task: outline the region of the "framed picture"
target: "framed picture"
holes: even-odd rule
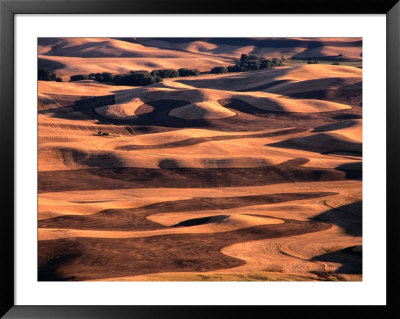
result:
[[[399,281],[395,271],[395,243],[399,242],[396,194],[399,124],[399,84],[400,4],[395,1],[342,1],[233,4],[219,2],[147,1],[15,1],[1,1],[1,170],[3,185],[1,311],[5,318],[144,318],[224,316],[255,314],[306,316],[313,310],[320,315],[351,317],[364,313],[389,318],[399,316],[396,289]]]

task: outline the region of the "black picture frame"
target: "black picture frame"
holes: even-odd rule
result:
[[[278,317],[287,316],[298,318],[316,315],[327,317],[354,318],[363,315],[372,315],[372,317],[389,318],[400,317],[398,288],[400,284],[396,261],[397,253],[396,244],[400,242],[398,227],[399,223],[399,205],[396,197],[399,178],[400,149],[398,139],[400,135],[400,90],[399,86],[400,68],[400,3],[396,0],[310,0],[304,1],[286,0],[284,4],[279,1],[255,0],[249,5],[219,1],[145,0],[46,0],[0,0],[0,39],[1,43],[0,88],[0,174],[2,182],[0,224],[1,247],[0,314],[6,318],[195,318],[239,316],[245,317],[260,314],[264,316]],[[386,122],[387,170],[387,201],[386,205],[387,227],[387,277],[381,279],[387,282],[387,306],[181,306],[177,305],[171,306],[33,306],[15,305],[14,298],[14,159],[14,14],[121,14],[227,14],[231,13],[244,14],[385,14],[387,21],[387,67],[387,115]]]

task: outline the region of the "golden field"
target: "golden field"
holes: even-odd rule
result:
[[[178,43],[160,39],[125,40],[102,38],[68,38],[39,40],[39,66],[47,66],[61,77],[64,82],[38,81],[38,246],[39,280],[120,281],[249,281],[317,281],[321,280],[362,281],[362,69],[344,65],[314,64],[285,65],[251,72],[206,74],[190,77],[164,78],[161,82],[145,86],[120,86],[88,80],[68,82],[69,76],[79,73],[108,72],[115,74],[136,70],[171,69],[186,67],[207,71],[213,67],[229,65],[242,54],[254,53],[289,58],[327,57],[340,55],[349,59],[361,59],[361,47],[355,44],[359,39],[318,39],[314,45],[307,47],[310,40],[291,38],[289,44],[262,42],[219,45],[205,39]]]

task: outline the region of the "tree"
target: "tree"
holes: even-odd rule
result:
[[[201,72],[196,69],[195,69],[182,68],[178,69],[179,76],[183,77],[190,76],[196,76],[200,74],[200,73]]]
[[[150,73],[154,76],[158,76],[162,78],[172,78],[177,77],[179,76],[179,72],[177,70],[171,69],[161,69],[157,70],[154,70]]]
[[[252,54],[250,55],[242,54],[240,58],[235,65],[228,66],[227,69],[228,72],[234,72],[253,71],[261,69],[264,69],[272,67],[283,66],[283,59],[272,58],[271,60],[265,58],[261,55],[259,56]],[[211,70],[210,73],[214,73],[214,70]]]
[[[102,74],[103,78],[103,81],[106,82],[112,82],[113,76],[111,73],[107,72],[103,72]]]
[[[213,68],[210,70],[210,73],[214,74],[223,73],[227,73],[228,71],[228,69],[226,67],[222,66],[218,66]]]
[[[150,74],[148,71],[142,70],[138,70],[140,71],[130,71],[129,73],[125,74],[119,74],[113,77],[113,83],[117,85],[142,86],[148,85],[162,81],[162,78],[158,76]]]
[[[280,60],[276,58],[272,58],[271,63],[272,67],[276,67],[282,65],[281,60]]]
[[[267,59],[262,58],[260,61],[260,65],[259,67],[260,69],[264,69],[272,67],[272,61]]]
[[[229,71],[227,72],[240,72],[244,71],[240,65],[239,64],[235,64],[235,65],[228,66],[227,70]]]
[[[111,73],[105,72],[101,73],[92,73],[87,76],[87,79],[93,80],[99,82],[112,82],[113,77]]]
[[[255,55],[251,54],[250,54],[247,59],[248,60],[253,60],[258,61],[259,59],[259,57]]]
[[[55,73],[49,71],[41,68],[38,68],[38,80],[47,81],[56,81],[57,77]]]
[[[260,70],[258,69],[260,69],[260,64],[258,60],[251,60],[249,59],[245,65],[246,65],[246,69],[250,71]]]
[[[75,81],[87,80],[88,78],[88,76],[86,75],[81,74],[77,74],[75,75],[71,75],[70,78],[70,82]]]
[[[243,63],[247,61],[248,59],[248,55],[244,54],[242,54],[240,58],[240,62]]]

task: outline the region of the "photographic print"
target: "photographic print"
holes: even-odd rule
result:
[[[362,281],[362,38],[38,38],[38,281]]]

